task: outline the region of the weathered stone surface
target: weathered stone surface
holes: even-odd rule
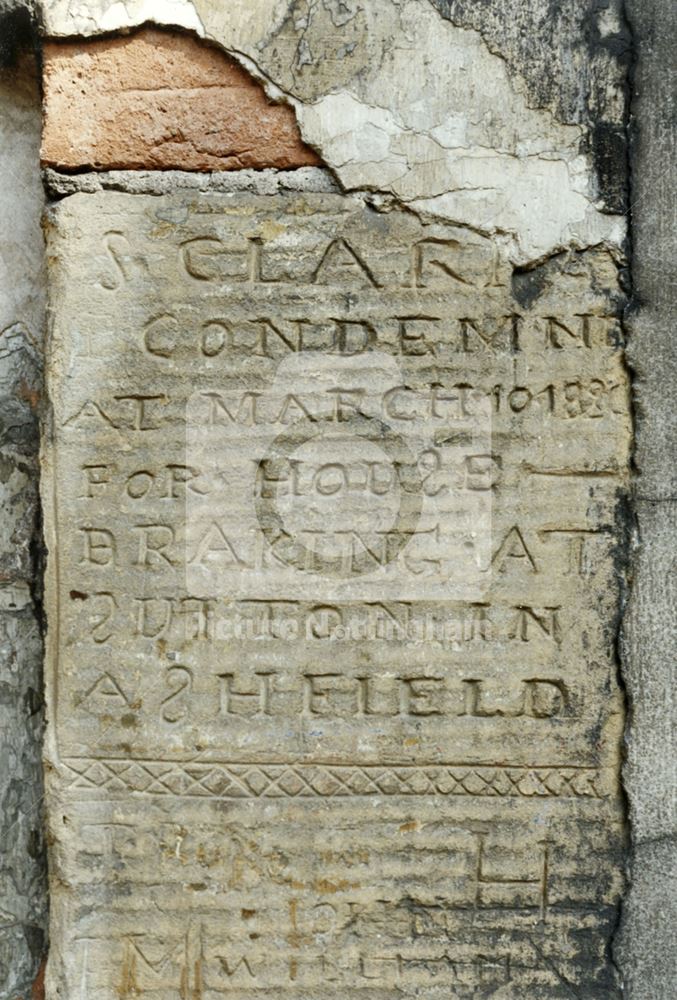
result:
[[[309,192],[181,192],[158,197],[104,192],[64,198],[47,220],[51,272],[50,422],[45,453],[51,726],[48,750],[53,929],[47,997],[217,997],[362,998],[411,997],[610,998],[620,995],[608,949],[622,886],[623,806],[619,783],[623,707],[614,652],[622,534],[617,510],[627,486],[631,425],[619,319],[624,303],[615,260],[605,248],[563,254],[528,272],[513,270],[505,244],[451,225],[422,222],[407,211],[376,212],[359,196]]]
[[[629,872],[631,881],[624,903],[622,927],[617,937],[615,953],[623,977],[624,995],[634,1000],[653,1000],[658,996],[670,996],[677,976],[677,963],[674,947],[673,921],[677,888],[677,857],[674,834],[666,838],[636,842],[632,854],[632,864]],[[663,795],[670,789],[664,783],[659,794]]]
[[[673,929],[677,920],[677,803],[675,683],[677,640],[674,627],[677,472],[676,452],[677,366],[673,320],[677,310],[675,273],[677,220],[674,194],[677,172],[673,123],[677,98],[677,71],[670,52],[677,27],[677,11],[673,4],[631,2],[626,4],[637,45],[631,132],[634,305],[627,317],[629,362],[633,366],[636,407],[635,481],[637,546],[630,603],[623,630],[623,668],[631,711],[624,782],[630,804],[632,844],[629,885],[622,911],[623,919],[615,950],[629,1000],[647,1000],[672,994],[677,977],[677,963]]]
[[[44,123],[42,158],[44,163],[66,169],[117,168],[202,170],[305,166],[320,162],[316,154],[302,142],[292,108],[269,102],[261,86],[237,63],[215,48],[186,35],[147,29],[130,36],[84,42],[47,42],[44,47]]]
[[[628,357],[635,373],[634,387],[636,399],[637,429],[635,460],[638,470],[636,489],[638,499],[654,502],[667,502],[677,500],[677,464],[673,459],[677,446],[677,358],[674,335],[675,288],[677,284],[677,258],[674,252],[677,227],[677,204],[673,196],[675,181],[675,140],[673,124],[677,94],[677,68],[667,54],[677,26],[677,9],[655,1],[644,7],[631,2],[629,7],[639,48],[633,102],[632,142],[633,188],[633,249],[632,272],[635,297],[627,318],[629,332]]]
[[[0,686],[0,717],[2,721],[0,755],[3,762],[0,808],[0,832],[2,836],[2,857],[0,865],[0,995],[5,1000],[30,997],[31,985],[46,951],[46,882],[43,828],[44,813],[42,796],[41,747],[43,726],[41,676],[42,646],[40,632],[33,608],[29,604],[19,610],[3,606],[0,610],[0,663],[2,667]],[[7,600],[9,588],[5,585],[0,593],[3,603]]]
[[[26,1000],[46,946],[46,869],[43,840],[41,744],[43,725],[42,702],[42,647],[34,594],[40,593],[37,562],[38,484],[38,438],[37,411],[41,395],[41,349],[45,290],[40,219],[43,203],[38,161],[40,129],[39,95],[34,62],[30,54],[30,20],[12,4],[0,3],[0,217],[3,223],[0,241],[0,762],[0,999]]]
[[[618,142],[625,111],[626,30],[616,6],[589,9],[585,4],[569,5],[554,47],[551,24],[554,5],[542,1],[533,17],[533,34],[523,27],[533,65],[551,62],[568,66],[580,89],[558,102],[551,92],[535,97],[532,71],[523,66],[513,26],[496,37],[497,8],[489,18],[468,13],[467,5],[383,0],[314,3],[303,0],[240,0],[226,4],[209,0],[120,4],[107,0],[81,7],[66,0],[52,0],[45,9],[47,31],[52,35],[91,34],[152,19],[160,23],[192,23],[203,36],[222,46],[265,82],[271,94],[284,94],[294,105],[302,134],[348,189],[371,189],[421,211],[510,239],[513,258],[523,264],[571,244],[581,248],[605,242],[620,245],[625,236],[624,201],[618,172],[625,176],[623,144]],[[513,5],[504,5],[502,17],[516,21]],[[588,53],[581,45],[581,36],[591,39]]]

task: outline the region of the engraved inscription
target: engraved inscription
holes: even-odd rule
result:
[[[616,561],[631,431],[620,319],[624,303],[617,263],[603,247],[557,255],[539,266],[527,304],[503,241],[398,211],[378,212],[357,195],[291,192],[269,196],[181,192],[154,197],[110,192],[65,198],[51,210],[48,232],[54,268],[49,388],[51,410],[44,493],[49,561],[50,822],[64,980],[72,997],[202,1000],[212,997],[348,1000],[601,997],[614,995],[605,955],[620,892],[624,809],[618,786],[623,721],[613,631],[620,586]]]

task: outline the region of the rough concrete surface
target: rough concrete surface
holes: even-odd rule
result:
[[[318,164],[318,156],[301,141],[293,110],[287,106],[269,102],[261,86],[235,60],[189,36],[146,28],[127,37],[102,40],[46,43],[43,50],[44,122],[42,149],[42,162],[65,169],[174,168],[201,171],[273,167],[286,168]]]
[[[27,1000],[46,946],[46,877],[44,853],[41,754],[43,729],[42,644],[34,597],[40,590],[37,529],[38,428],[37,412],[41,397],[41,352],[44,312],[43,247],[40,223],[43,200],[37,157],[40,137],[39,89],[33,57],[28,18],[0,7],[0,215],[3,224],[0,239],[0,974],[1,1000]]]

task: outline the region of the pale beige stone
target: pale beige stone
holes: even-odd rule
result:
[[[447,224],[425,224],[408,212],[378,213],[359,196],[310,192],[214,194],[185,190],[157,197],[106,192],[67,197],[52,209],[47,224],[51,274],[50,422],[46,433],[44,495],[48,550],[49,796],[53,932],[46,995],[51,999],[287,997],[291,1000],[384,1000],[397,997],[595,998],[617,995],[607,951],[622,883],[623,804],[618,786],[623,711],[612,630],[618,602],[616,509],[626,487],[631,424],[618,318],[623,305],[616,263],[604,248],[560,255],[530,272],[513,271],[505,244]]]

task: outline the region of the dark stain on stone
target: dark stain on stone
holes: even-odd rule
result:
[[[607,121],[599,121],[592,126],[590,138],[590,151],[596,167],[600,192],[604,205],[604,210],[610,213],[624,214],[628,204],[627,151],[625,129]]]
[[[40,692],[31,686],[25,694],[25,705],[27,713],[31,718],[42,710],[44,704],[44,700]]]
[[[37,959],[43,956],[45,952],[46,941],[46,937],[44,929],[37,925],[29,924],[24,927],[24,933],[29,952]]]
[[[41,861],[42,855],[42,851],[43,849],[41,831],[34,829],[29,832],[27,843],[27,849],[30,856],[35,860]]]
[[[609,626],[608,637],[611,642],[616,643],[621,633],[621,627],[629,590],[630,559],[637,530],[637,520],[631,496],[626,489],[619,488],[616,495],[615,516],[614,524],[609,526],[614,541],[611,550],[611,555],[615,581],[619,596],[615,616]],[[619,673],[619,682],[622,688],[622,678]],[[620,662],[620,650],[616,651]]]
[[[32,47],[34,39],[34,31],[31,13],[24,5],[10,10],[0,11],[0,70],[14,68],[21,53]]]
[[[547,275],[546,267],[542,265],[529,269],[514,268],[511,280],[512,294],[523,309],[529,309],[545,290]]]

